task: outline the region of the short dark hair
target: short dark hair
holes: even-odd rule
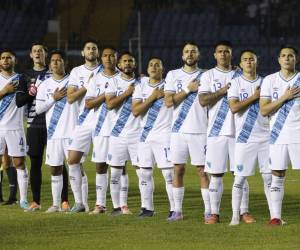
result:
[[[39,41],[36,41],[32,43],[30,49],[30,53],[32,50],[33,46],[39,45],[42,46],[46,53],[47,52],[48,54],[48,49],[43,43]]]
[[[134,58],[135,59],[136,59],[134,55],[132,55],[134,54],[129,51],[125,51],[121,52],[118,58],[118,60],[119,62],[124,55],[128,55]]]
[[[182,46],[182,51],[186,45],[189,45],[196,46],[200,52],[200,50],[199,45],[194,41],[188,41],[184,42]]]
[[[99,49],[98,41],[94,39],[89,39],[85,40],[82,44],[82,50],[85,48],[86,44],[90,43],[94,43],[97,47]]]
[[[147,62],[149,63],[150,61],[154,59],[159,60],[161,61],[162,65],[164,65],[163,60],[160,58],[156,56],[151,56],[148,60]]]
[[[232,43],[230,41],[226,40],[222,40],[218,41],[217,43],[215,43],[214,47],[215,51],[217,47],[221,45],[226,46],[232,49]]]
[[[3,53],[9,53],[13,55],[15,57],[17,57],[16,54],[12,49],[8,48],[5,48],[1,50],[0,55],[1,57]]]
[[[244,53],[249,52],[253,54],[257,57],[257,53],[252,49],[247,49],[249,48],[242,50],[240,53],[240,59]]]
[[[282,50],[285,49],[292,49],[294,52],[296,57],[298,54],[298,50],[293,46],[288,44],[284,44],[283,46],[282,44],[278,52],[278,57],[279,57]]]
[[[66,56],[66,55],[64,51],[57,49],[56,50],[52,50],[50,53],[49,58],[49,60],[51,60],[52,56],[57,54],[61,56],[61,57],[65,62]]]
[[[109,49],[115,52],[116,53],[118,53],[116,48],[112,46],[107,46],[103,47],[101,51],[101,56],[102,54],[105,49]]]

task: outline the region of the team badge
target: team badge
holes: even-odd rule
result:
[[[111,160],[112,158],[112,154],[108,154],[107,158],[108,156],[108,160]]]
[[[211,167],[211,162],[207,162],[207,165],[210,169]]]
[[[244,167],[242,166],[244,165],[237,165],[237,169],[240,173],[242,171]]]

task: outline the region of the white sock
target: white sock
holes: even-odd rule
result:
[[[63,187],[63,176],[61,175],[57,176],[51,176],[51,186],[53,202],[53,206],[60,207],[61,201],[61,195]]]
[[[138,178],[138,183],[139,189],[141,196],[141,207],[143,208],[145,207],[145,203],[144,205],[143,200],[142,198],[143,196],[142,192],[141,177],[140,170],[142,169],[136,169],[136,173]]]
[[[263,172],[262,176],[264,184],[264,190],[267,200],[268,206],[270,213],[270,218],[273,218],[272,211],[272,206],[270,194],[270,189],[272,181],[272,177],[271,173],[266,174],[264,173]]]
[[[182,207],[184,195],[184,187],[173,187],[173,195],[175,207],[174,210],[176,212],[182,212]]]
[[[162,169],[162,173],[165,180],[166,185],[166,189],[169,201],[170,207],[170,211],[174,211],[175,209],[175,207],[173,195],[173,185],[172,185],[174,174],[174,169]]]
[[[69,177],[71,188],[72,189],[75,201],[75,203],[79,203],[82,204],[82,175],[81,171],[80,164],[71,164],[73,165],[69,165]]]
[[[242,176],[235,176],[233,185],[232,190],[232,209],[233,217],[239,220],[240,212],[241,211],[240,209],[242,201],[244,185],[246,180],[246,178]]]
[[[211,206],[210,202],[209,189],[207,188],[201,188],[202,199],[203,199],[205,211],[204,214],[211,214]]]
[[[100,174],[96,173],[96,205],[97,205],[101,206],[106,207],[106,196],[108,184],[108,180],[107,178],[108,174],[107,173],[103,174]]]
[[[214,214],[219,214],[221,201],[222,196],[223,192],[223,179],[224,178],[220,177],[211,176],[211,178],[209,188],[209,192],[211,207],[211,213]]]
[[[140,169],[141,177],[142,192],[143,196],[142,199],[144,200],[143,202],[145,206],[146,209],[149,210],[153,211],[154,210],[153,199],[153,190],[154,192],[153,183],[153,173],[152,169],[144,169],[142,168]]]
[[[124,175],[122,173],[121,178],[121,184],[120,199],[120,203],[121,207],[126,206],[127,206],[128,194],[129,183],[128,174]]]
[[[241,203],[240,208],[240,213],[241,215],[249,212],[249,185],[247,180],[246,178],[243,186],[243,190]]]
[[[27,197],[28,183],[28,173],[26,168],[26,166],[24,170],[20,169],[17,169],[17,179],[19,187],[20,195],[20,202],[27,201]]]
[[[285,177],[280,177],[272,175],[272,181],[270,191],[271,202],[272,210],[272,219],[275,218],[281,219],[282,201],[283,201],[284,191],[284,183]]]
[[[88,179],[86,174],[85,173],[83,177],[82,175],[82,182],[81,186],[82,194],[82,198],[83,204],[88,204]]]
[[[123,170],[112,167],[111,168],[111,175],[110,186],[110,190],[113,206],[115,208],[120,208],[120,193],[121,185],[120,180]]]

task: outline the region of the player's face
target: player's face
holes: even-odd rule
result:
[[[134,71],[136,67],[135,58],[130,55],[129,55],[126,54],[121,57],[118,65],[121,71],[125,74],[132,74]]]
[[[246,52],[242,54],[241,59],[240,65],[244,72],[250,73],[256,70],[257,64],[257,59],[256,55],[250,52]]]
[[[159,80],[162,79],[163,67],[161,60],[157,59],[151,59],[148,64],[147,72],[150,78]]]
[[[232,54],[232,49],[229,47],[225,45],[220,45],[216,47],[215,51],[214,56],[216,60],[218,65],[225,66],[225,67],[231,64]]]
[[[279,56],[278,61],[282,69],[290,70],[294,70],[297,62],[296,55],[293,49],[287,48],[283,48],[285,49],[282,49]]]
[[[60,57],[62,56],[58,54],[54,54],[51,56],[50,63],[50,68],[53,73],[58,74],[60,75],[64,73],[64,61],[62,57]]]
[[[116,65],[116,60],[117,60],[116,56],[116,52],[114,50],[110,49],[104,49],[101,56],[101,60],[104,67],[105,68],[111,69],[115,69]]]
[[[15,56],[8,52],[3,52],[1,55],[0,59],[0,63],[2,70],[6,71],[10,71],[14,69],[15,63],[16,61]]]
[[[34,45],[31,50],[30,56],[34,63],[41,64],[45,65],[46,51],[45,51],[43,46],[41,45]]]
[[[93,43],[87,43],[84,48],[82,52],[82,56],[84,57],[86,61],[92,62],[96,61],[99,56],[99,53],[97,45]]]
[[[185,65],[190,66],[194,66],[199,61],[200,53],[198,47],[194,45],[188,44],[184,46],[183,50],[182,59]]]

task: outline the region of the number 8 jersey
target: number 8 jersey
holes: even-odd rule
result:
[[[172,123],[172,132],[188,133],[193,134],[206,134],[207,128],[207,108],[203,107],[200,105],[197,92],[193,93],[190,93],[185,100],[181,102],[178,106],[174,108]],[[170,71],[169,71],[166,77],[165,92],[173,93],[175,94],[180,92],[188,86],[190,82],[200,77],[203,71],[199,69],[193,72],[186,72],[182,68]]]

